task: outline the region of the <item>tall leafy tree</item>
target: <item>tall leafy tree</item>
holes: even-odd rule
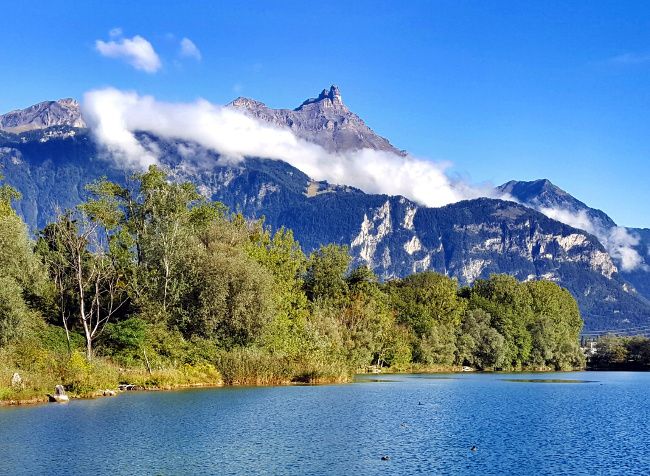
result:
[[[313,301],[322,300],[340,300],[344,298],[348,290],[348,286],[345,278],[351,263],[351,259],[347,247],[331,244],[322,246],[309,256],[305,278],[305,289],[309,298]]]
[[[479,308],[488,312],[492,318],[492,325],[500,334],[504,336],[506,349],[505,358],[508,367],[519,367],[528,362],[532,348],[532,337],[529,331],[529,326],[533,319],[532,298],[527,288],[517,281],[514,277],[506,275],[492,275],[488,280],[476,280],[470,294],[470,303],[473,308]]]
[[[291,230],[280,228],[274,233],[260,221],[253,224],[247,249],[248,255],[265,268],[273,277],[272,297],[275,309],[275,316],[266,330],[265,345],[271,350],[295,355],[299,353],[303,344],[304,328],[309,313],[307,297],[303,288],[303,278],[306,268],[306,258],[298,243],[294,238]]]
[[[465,307],[465,302],[459,298],[457,281],[433,272],[424,272],[409,276],[403,279],[389,283],[389,291],[396,309],[398,322],[408,327],[414,335],[413,357],[418,361],[429,364],[450,364],[454,361],[456,335]]]
[[[41,235],[41,251],[49,265],[58,287],[61,317],[69,343],[71,326],[79,326],[82,330],[86,344],[86,357],[90,360],[93,356],[93,342],[99,336],[110,319],[114,317],[128,300],[125,283],[119,267],[101,237],[106,235],[105,230],[101,231],[101,221],[89,213],[93,205],[99,205],[91,201],[81,206],[77,214],[69,212],[60,216],[57,221],[46,228]]]
[[[40,320],[33,309],[44,302],[48,298],[49,288],[44,269],[40,261],[33,251],[33,244],[30,240],[24,223],[12,208],[12,201],[20,198],[20,194],[10,186],[3,183],[0,187],[0,346],[29,332],[30,327]]]
[[[550,281],[531,281],[523,285],[531,295],[532,301],[531,305],[533,318],[528,326],[532,337],[532,348],[530,358],[530,364],[540,367],[550,367],[558,370],[575,368],[582,365],[583,357],[578,345],[578,339],[583,324],[576,301],[567,290]]]

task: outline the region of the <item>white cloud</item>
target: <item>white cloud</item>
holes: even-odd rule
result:
[[[573,212],[568,210],[555,208],[539,207],[539,211],[549,217],[566,224],[585,231],[596,236],[606,249],[611,257],[618,263],[623,271],[633,271],[633,270],[646,267],[643,258],[635,248],[640,243],[640,238],[634,233],[623,227],[616,226],[612,227],[606,227],[601,224],[591,220],[586,211]]]
[[[119,27],[115,27],[109,31],[109,35],[112,39],[113,38],[121,37],[123,33],[123,30]]]
[[[180,55],[186,57],[192,58],[198,61],[201,61],[202,55],[200,51],[193,41],[188,38],[184,37],[180,42],[180,48],[181,46]]]
[[[450,164],[433,162],[409,156],[403,157],[387,152],[367,149],[345,153],[329,153],[321,147],[298,138],[288,129],[273,127],[232,109],[215,105],[203,100],[190,103],[169,103],[158,101],[151,96],[141,96],[135,93],[110,88],[88,92],[84,99],[84,115],[99,142],[112,152],[114,158],[126,166],[143,168],[158,161],[158,150],[136,140],[134,131],[144,131],[166,138],[190,141],[217,152],[229,160],[240,160],[245,157],[259,157],[284,161],[303,171],[313,179],[354,186],[366,192],[405,196],[427,206],[441,206],[465,199],[495,195],[492,187],[475,187],[449,177],[446,172]]]
[[[96,40],[95,45],[96,50],[103,56],[111,58],[118,58],[123,59],[135,68],[150,73],[154,73],[160,69],[162,65],[160,58],[149,41],[138,35],[131,38],[120,38],[106,42],[101,40]]]
[[[92,129],[95,136],[99,142],[105,146],[115,159],[128,168],[145,168],[158,162],[155,152],[144,147],[126,127],[124,120],[124,112],[130,107],[136,105],[138,99],[133,95],[123,94],[116,90],[108,89],[100,93],[86,93],[83,108],[83,114],[87,123]]]

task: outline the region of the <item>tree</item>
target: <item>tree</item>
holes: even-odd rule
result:
[[[50,292],[45,271],[42,264],[33,251],[33,244],[30,240],[24,223],[11,207],[12,201],[19,198],[20,194],[15,189],[3,183],[0,187],[0,346],[27,334],[32,326],[41,320],[35,312],[35,308],[46,304]]]
[[[205,249],[198,255],[199,259],[194,264],[196,284],[189,295],[194,303],[193,312],[185,329],[206,337],[215,339],[226,348],[249,345],[260,338],[265,327],[274,316],[274,304],[272,296],[273,278],[269,272],[249,257],[241,247],[232,246],[220,239],[224,234],[216,231],[205,237]]]
[[[529,331],[529,325],[533,321],[532,298],[527,288],[510,275],[492,275],[488,280],[477,280],[470,292],[470,307],[483,309],[491,315],[492,326],[505,338],[505,361],[508,367],[520,367],[528,362],[532,348],[532,337]]]
[[[505,350],[505,339],[498,331],[491,326],[491,317],[488,313],[481,309],[468,309],[464,314],[457,342],[457,363],[463,365],[469,365],[482,369],[500,367],[504,366]]]
[[[346,349],[348,361],[358,368],[374,363],[380,366],[384,365],[391,348],[395,349],[396,342],[392,338],[395,322],[388,297],[382,290],[378,284],[376,274],[366,266],[361,266],[356,268],[347,276],[346,281],[348,292],[345,302],[339,314],[339,322],[343,331],[344,345]]]
[[[456,335],[466,304],[458,295],[457,281],[430,271],[411,275],[401,280],[396,280],[389,283],[388,290],[397,314],[397,322],[406,326],[414,333],[413,357],[416,361],[428,364],[441,364],[450,365],[454,361]]]
[[[198,193],[195,186],[189,182],[179,183],[171,181],[164,170],[153,165],[145,172],[134,175],[126,188],[103,179],[89,185],[90,198],[82,207],[92,223],[99,225],[105,232],[108,249],[116,266],[124,277],[130,299],[142,315],[155,322],[179,322],[188,311],[182,307],[181,302],[192,285],[186,265],[200,246],[199,235],[215,223],[225,221],[225,207],[219,203],[210,203]]]
[[[607,335],[599,339],[596,344],[596,352],[592,359],[594,366],[598,368],[603,368],[620,367],[627,363],[628,359],[629,353],[625,340],[621,337]]]
[[[275,352],[283,352],[293,355],[299,354],[303,343],[305,326],[309,313],[307,297],[303,288],[304,284],[302,278],[306,269],[306,258],[298,243],[294,238],[291,230],[280,228],[274,233],[260,221],[252,224],[249,241],[246,250],[249,256],[268,271],[273,277],[272,297],[274,302],[275,316],[270,322],[265,331],[264,343],[266,347]]]
[[[628,353],[628,359],[637,368],[647,368],[650,364],[650,339],[642,336],[635,336],[627,339],[626,346]]]
[[[70,324],[81,326],[86,344],[86,357],[89,361],[93,355],[93,341],[102,331],[111,318],[118,312],[128,299],[123,278],[113,258],[102,241],[100,233],[101,220],[85,213],[83,204],[76,216],[71,212],[62,215],[41,234],[41,251],[45,256],[57,284],[62,322],[70,342]]]
[[[307,264],[307,268],[304,282],[307,295],[311,301],[324,300],[335,300],[343,299],[347,292],[347,284],[345,278],[351,262],[347,247],[331,244],[322,246],[310,255]]]
[[[4,177],[1,173],[0,176],[0,183],[2,183],[0,186],[0,217],[4,217],[9,216],[15,214],[12,208],[12,202],[15,200],[19,200],[21,196],[19,192],[14,188],[7,184],[3,183]]]
[[[549,366],[557,370],[566,370],[583,365],[583,358],[578,345],[578,340],[583,324],[577,303],[568,291],[550,281],[531,281],[524,284],[532,299],[531,307],[533,318],[528,327],[532,338],[532,346],[530,358],[530,364],[539,367],[545,367]]]

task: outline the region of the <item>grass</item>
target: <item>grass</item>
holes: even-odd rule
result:
[[[221,375],[215,366],[199,359],[191,364],[175,359],[156,359],[156,366],[149,371],[142,362],[133,361],[128,365],[116,358],[98,356],[88,361],[82,351],[83,343],[72,339],[72,352],[68,351],[67,342],[57,330],[46,329],[43,335],[0,347],[0,403],[35,403],[47,400],[47,394],[54,392],[55,385],[62,384],[71,398],[81,398],[97,396],[107,389],[116,390],[120,384],[126,383],[147,389],[167,389],[197,385],[218,385],[222,383]],[[13,373],[18,373],[23,381],[19,385],[11,386]]]
[[[218,356],[216,365],[220,372],[226,385],[279,385],[293,383],[306,383],[310,384],[342,382],[349,381],[352,373],[344,366],[329,362],[328,363],[316,362],[309,359],[292,357],[281,354],[275,354],[263,349],[253,347],[249,348],[235,349],[228,352],[223,352]]]
[[[214,352],[210,359],[196,358],[195,353],[189,352],[186,357],[192,362],[185,362],[177,356],[173,358],[164,358],[158,355],[149,357],[154,366],[150,370],[140,361],[98,356],[88,361],[79,348],[69,353],[66,345],[49,345],[43,348],[43,340],[20,342],[0,349],[0,404],[38,403],[47,400],[47,393],[53,393],[55,385],[62,384],[71,398],[85,398],[99,396],[107,389],[114,390],[121,384],[129,384],[147,390],[163,390],[195,386],[238,385],[278,385],[296,383],[316,384],[351,381],[352,372],[342,364],[276,354],[256,347]],[[15,387],[11,386],[12,375],[16,372],[21,376],[22,383]]]

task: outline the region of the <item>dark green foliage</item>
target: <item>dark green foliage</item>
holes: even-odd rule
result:
[[[388,284],[388,289],[397,314],[397,321],[410,329],[413,334],[413,357],[415,361],[425,364],[438,364],[449,365],[453,363],[456,350],[456,335],[466,303],[458,296],[457,281],[432,272],[425,272],[412,275],[400,281],[394,281]]]
[[[137,318],[130,318],[119,322],[107,324],[101,338],[100,345],[108,355],[119,354],[127,356],[131,358],[135,356],[142,356],[144,346],[146,342],[147,332],[147,323],[141,319]]]
[[[569,369],[582,366],[584,359],[578,346],[578,337],[583,325],[576,302],[568,292],[551,281],[536,281],[521,283],[507,275],[494,275],[486,280],[478,280],[472,288],[463,290],[463,294],[468,298],[470,309],[484,311],[487,315],[473,313],[466,323],[470,334],[476,336],[476,328],[489,319],[490,326],[503,338],[503,348],[499,343],[500,339],[494,335],[489,339],[500,351],[494,354],[502,357],[492,362],[492,366],[503,368],[520,368],[524,366],[542,369]],[[474,322],[477,316],[481,316],[479,322]]]
[[[24,224],[11,207],[11,201],[19,196],[12,188],[3,184],[0,188],[0,347],[33,331],[39,323],[37,312],[38,306],[45,306],[51,296],[44,268],[38,257],[34,253]]]
[[[457,342],[457,360],[459,364],[472,366],[479,369],[500,368],[506,367],[505,354],[505,337],[491,326],[491,316],[484,309],[468,309],[464,314]]]
[[[519,367],[529,360],[532,344],[532,337],[528,330],[528,325],[533,321],[532,304],[532,298],[527,289],[511,276],[503,275],[493,275],[487,280],[479,280],[474,284],[470,296],[470,307],[479,308],[488,312],[491,316],[492,325],[505,339],[505,358],[508,366]]]
[[[310,255],[307,265],[307,271],[305,277],[305,289],[309,298],[314,301],[321,299],[324,300],[340,300],[347,292],[347,285],[345,277],[351,262],[347,247],[340,246],[331,244],[323,246],[319,249]]]

